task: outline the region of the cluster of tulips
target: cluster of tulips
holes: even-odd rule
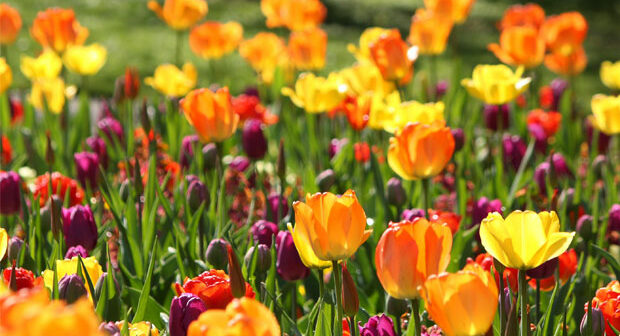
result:
[[[407,39],[396,28],[366,28],[356,45],[347,46],[356,62],[348,67],[326,73],[327,33],[320,27],[328,9],[318,0],[260,0],[268,30],[247,39],[239,22],[202,21],[209,11],[206,0],[151,0],[146,7],[176,32],[176,47],[169,50],[171,63],[160,65],[142,81],[136,68],[129,67],[114,84],[114,97],[92,99],[88,86],[107,61],[106,48],[97,43],[85,45],[89,34],[72,9],[52,8],[39,12],[29,27],[30,37],[40,45],[40,53],[7,60],[4,56],[20,34],[23,22],[17,9],[0,2],[0,335],[238,336],[245,335],[476,336],[485,335],[618,335],[620,328],[620,140],[620,77],[620,61],[601,63],[600,78],[611,94],[596,94],[585,108],[575,84],[588,62],[583,44],[589,25],[579,12],[547,16],[538,4],[509,6],[498,23],[499,41],[487,47],[503,64],[475,66],[470,79],[457,72],[452,82],[440,79],[436,60],[444,55],[452,31],[467,19],[475,0],[428,0],[413,14]],[[213,81],[214,69],[227,66],[218,60],[237,51],[256,73],[256,85],[238,94]],[[186,39],[192,52],[209,64],[208,87],[196,88],[200,73],[182,56]],[[18,69],[32,82],[29,91],[12,87],[12,73]],[[155,99],[140,96],[142,82],[154,90]],[[542,65],[558,76],[545,86]],[[279,36],[290,31],[287,42]]]

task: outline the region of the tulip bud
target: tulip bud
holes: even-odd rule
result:
[[[607,228],[608,233],[614,233],[616,234],[611,236],[613,237],[617,237],[618,230],[619,232],[620,230],[620,204],[614,204],[610,209],[608,215],[608,230]],[[617,238],[612,238],[613,242],[617,244]]]
[[[272,222],[277,223],[288,215],[289,209],[288,203],[287,199],[276,193],[272,193],[267,200],[269,206],[268,211],[266,215],[266,219]],[[278,208],[279,210],[279,218],[278,215]]]
[[[538,186],[539,190],[541,194],[545,194],[547,189],[546,186],[546,181],[547,175],[548,175],[551,168],[550,163],[546,161],[541,163],[536,167],[534,174],[534,179],[536,182]]]
[[[558,267],[559,263],[559,259],[557,257],[551,259],[547,261],[535,268],[526,271],[526,275],[534,279],[544,279],[552,276]]]
[[[435,88],[435,101],[438,101],[442,99],[442,98],[446,93],[449,87],[449,83],[445,80],[441,80],[436,83]]]
[[[553,165],[554,170],[558,177],[565,177],[572,176],[572,173],[566,162],[565,158],[559,153],[554,153],[551,157]]]
[[[251,232],[253,236],[254,242],[257,244],[263,244],[270,248],[272,244],[273,237],[277,235],[278,231],[277,225],[271,222],[264,220],[259,220],[253,224],[251,228]]]
[[[280,180],[283,181],[285,180],[286,172],[286,163],[284,147],[284,139],[281,139],[280,142],[278,156],[276,166],[277,167],[276,172]]]
[[[394,316],[399,317],[406,313],[408,310],[408,304],[406,300],[402,299],[398,299],[388,295],[386,306],[386,310],[389,314]]]
[[[120,336],[120,330],[117,325],[113,322],[102,322],[99,326],[99,330],[107,336]]]
[[[95,292],[95,297],[99,298],[102,292],[104,283],[107,281],[107,277],[109,276],[109,272],[103,272],[102,274],[97,281],[94,288]],[[120,288],[119,284],[114,276],[112,278],[114,282],[115,287],[117,294],[121,295],[120,294]]]
[[[140,85],[140,78],[136,68],[130,67],[126,67],[124,78],[124,86],[123,84],[125,98],[132,100],[137,96],[139,91]]]
[[[328,152],[330,159],[331,159],[340,152],[341,149],[345,146],[348,141],[346,138],[344,139],[333,139],[331,140]]]
[[[21,201],[20,190],[21,180],[18,174],[14,172],[10,171],[6,172],[0,171],[0,195],[2,195],[2,199],[0,201],[0,214],[5,215],[10,215],[18,213],[21,209]]]
[[[545,154],[547,150],[547,143],[548,137],[544,130],[542,126],[538,124],[528,124],[528,130],[530,134],[535,140],[535,148],[540,154]]]
[[[585,214],[581,216],[580,216],[577,222],[576,227],[576,231],[584,240],[588,241],[594,238],[592,230],[593,228],[593,217],[589,215]]]
[[[504,130],[508,129],[510,124],[510,107],[507,103],[503,105],[485,105],[483,111],[484,118],[486,127],[491,130],[496,131],[499,129]]]
[[[207,308],[199,296],[189,293],[182,293],[180,296],[173,298],[170,308],[169,321],[169,326],[170,336],[186,336],[189,325],[198,318],[201,314],[207,310]]]
[[[244,172],[248,168],[250,164],[250,160],[247,158],[243,156],[238,156],[234,158],[230,164],[230,168],[239,172]]]
[[[611,140],[611,136],[604,133],[598,130],[598,137],[597,142],[598,152],[603,154],[607,152]],[[585,118],[585,132],[587,140],[591,151],[594,144],[595,130],[591,120],[589,118]]]
[[[21,252],[22,253],[27,253],[26,248],[27,250],[27,244],[24,248],[22,252],[22,248],[24,244],[24,241],[20,238],[16,236],[14,236],[9,239],[8,246],[7,256],[8,260],[17,260],[19,257]]]
[[[86,289],[84,285],[84,280],[79,275],[75,274],[68,274],[63,277],[58,283],[59,297],[63,300],[70,304],[76,302],[80,297],[88,295]]]
[[[46,145],[46,149],[45,158],[46,162],[50,167],[53,165],[54,161],[54,152],[52,144],[51,136],[49,131],[47,131],[46,134],[46,138],[47,140]]]
[[[505,135],[502,141],[503,149],[503,159],[505,163],[512,166],[514,170],[518,169],[524,156],[527,149],[527,146],[523,140],[518,136]]]
[[[212,240],[209,244],[207,248],[205,258],[213,268],[220,270],[225,270],[228,264],[227,249],[229,244],[226,240],[219,238]]]
[[[502,202],[498,199],[490,200],[485,197],[482,197],[476,201],[473,206],[472,211],[472,226],[481,223],[484,218],[486,218],[489,213],[496,212],[502,213]]]
[[[359,309],[359,300],[358,295],[354,281],[345,264],[343,262],[342,267],[342,299],[343,311],[346,316],[353,317],[356,315]]]
[[[456,129],[451,129],[451,132],[454,139],[455,144],[454,151],[456,152],[463,148],[465,140],[465,136],[464,131],[460,128],[454,128]]]
[[[120,122],[110,115],[101,119],[97,124],[98,129],[106,135],[111,142],[118,141],[119,144],[123,144],[124,135],[124,131],[122,126]]]
[[[417,218],[424,218],[425,216],[425,211],[422,209],[406,209],[402,212],[401,217],[402,219],[408,221],[412,221]]]
[[[96,246],[98,235],[97,228],[91,209],[87,206],[77,205],[67,209],[62,209],[63,225],[63,231],[65,242],[68,247],[79,245],[83,246],[87,250],[92,250]]]
[[[181,147],[179,165],[180,163],[181,168],[185,170],[188,169],[191,164],[194,153],[194,143],[198,143],[199,139],[197,135],[188,135],[183,138]]]
[[[323,192],[329,191],[329,189],[333,186],[336,181],[336,177],[335,172],[331,169],[327,169],[322,172],[316,177],[315,182],[318,186],[320,191]]]
[[[71,259],[74,257],[79,256],[82,258],[87,258],[89,255],[85,248],[80,245],[76,245],[76,246],[69,247],[65,255],[65,259]]]
[[[124,93],[125,90],[124,85],[124,80],[121,76],[115,79],[114,85],[113,98],[112,98],[115,103],[116,104],[120,104],[124,99],[125,98]]]
[[[267,151],[267,141],[263,132],[262,125],[261,121],[254,119],[250,119],[245,122],[242,134],[242,143],[243,149],[248,157],[251,159],[256,160],[263,158],[263,157]]]
[[[506,313],[507,314],[510,312],[512,304],[513,304],[513,300],[511,295],[511,291],[509,286],[505,286],[503,292],[504,293],[500,292],[500,295],[504,295],[504,302],[503,300],[504,306],[504,310]]]
[[[394,329],[394,325],[392,319],[384,314],[380,314],[382,315],[371,316],[363,327],[360,322],[359,333],[360,336],[396,336]],[[435,336],[427,331],[427,332],[421,334],[427,336]],[[402,315],[398,315],[399,317]]]
[[[556,111],[558,110],[558,105],[563,94],[567,88],[569,83],[565,80],[561,78],[557,78],[553,80],[552,80],[550,84],[550,87],[552,91],[553,97],[553,103],[551,107],[551,110]]]
[[[85,188],[89,187],[94,191],[98,185],[99,165],[99,159],[97,154],[88,152],[74,153],[74,157],[77,173],[77,178],[81,185]]]
[[[54,194],[47,202],[45,206],[40,210],[40,222],[45,229],[51,229],[56,238],[60,232],[62,228],[62,209],[63,201],[58,196]]]
[[[228,273],[229,273],[231,289],[234,298],[240,298],[244,296],[246,291],[245,280],[244,280],[240,264],[239,263],[238,258],[231,245],[227,245],[228,259],[228,264],[229,268]]]
[[[146,134],[149,134],[152,128],[152,127],[148,113],[148,105],[146,97],[142,99],[142,103],[140,107],[140,116],[139,114],[140,119],[140,123],[142,127]]]
[[[604,317],[602,312],[599,308],[591,307],[591,319],[592,323],[588,320],[587,311],[584,315],[580,324],[580,332],[582,336],[590,335],[591,336],[601,336],[605,334],[605,330],[606,326]]]
[[[595,176],[599,179],[603,177],[604,168],[608,163],[607,157],[604,155],[597,155],[594,159],[592,163],[592,169]]]
[[[394,177],[389,179],[387,183],[386,196],[388,203],[397,207],[401,207],[405,204],[407,199],[405,190],[400,179]]]
[[[302,279],[308,276],[311,270],[304,265],[295,246],[292,235],[289,231],[280,231],[277,236],[276,241],[276,268],[278,275],[287,281],[294,281]]]
[[[566,207],[564,208],[569,209],[572,207],[574,199],[575,189],[573,188],[569,188],[562,190],[558,198],[558,203],[557,207],[561,209],[561,208]]]
[[[249,273],[251,267],[255,252],[257,250],[256,259],[255,275],[263,274],[268,271],[271,266],[271,253],[269,247],[264,244],[258,244],[256,249],[252,245],[248,250],[244,258],[244,263]]]
[[[108,165],[108,160],[107,147],[105,142],[102,138],[97,136],[93,136],[86,139],[86,143],[87,145],[93,153],[97,154],[99,163],[105,170]]]
[[[213,143],[208,143],[202,148],[203,164],[205,169],[207,170],[211,170],[215,168],[218,154],[216,145]]]
[[[186,196],[189,209],[190,209],[191,213],[195,213],[200,207],[205,202],[205,208],[207,208],[210,202],[210,196],[206,186],[202,181],[198,180],[193,180],[189,185]]]

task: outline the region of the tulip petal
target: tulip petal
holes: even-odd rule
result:
[[[315,215],[312,208],[305,203],[301,202],[295,202],[293,205],[296,220],[295,231],[299,230],[299,237],[305,239],[316,256],[320,259],[325,260],[322,252],[327,249],[326,240],[320,238],[317,232],[317,226],[320,230],[320,224],[316,223]],[[326,235],[323,229],[322,236]],[[306,242],[302,240],[302,246]],[[324,241],[326,245],[322,245]]]
[[[568,233],[566,232],[555,232],[550,235],[547,242],[543,248],[539,249],[533,257],[529,264],[529,268],[533,268],[538,266],[550,259],[557,257],[561,254],[565,252],[568,248],[574,237],[575,232]]]
[[[512,241],[505,227],[504,220],[500,214],[495,211],[482,221],[479,231],[481,239],[481,242],[486,251],[506,267],[511,267],[516,268],[520,267],[523,263],[520,259],[512,253],[509,254],[507,251],[512,251]]]

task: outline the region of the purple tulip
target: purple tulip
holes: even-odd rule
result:
[[[206,186],[203,182],[198,179],[195,179],[189,183],[186,196],[187,201],[189,209],[193,213],[197,211],[204,202],[205,204],[204,209],[208,208],[210,201],[210,195],[208,190]]]
[[[542,126],[538,124],[531,124],[529,125],[528,126],[528,130],[530,134],[535,140],[535,149],[539,152],[544,154],[547,150],[547,142],[548,138]]]
[[[270,248],[271,248],[273,236],[276,236],[278,233],[278,229],[277,225],[271,222],[264,220],[259,220],[252,225],[251,230],[254,240],[255,244],[263,244]]]
[[[221,270],[225,270],[228,264],[228,254],[227,249],[230,244],[226,240],[219,238],[217,238],[212,240],[209,244],[205,253],[205,257],[208,262],[216,269]]]
[[[460,128],[453,128],[455,129],[451,129],[451,131],[454,141],[455,145],[454,150],[455,152],[461,150],[464,145],[465,140],[465,136],[464,131]]]
[[[8,172],[0,172],[0,195],[3,195],[0,198],[0,214],[5,215],[10,215],[15,214],[19,212],[21,208],[21,203],[20,188],[21,180],[18,174],[9,170]]]
[[[180,296],[173,298],[170,308],[169,325],[170,336],[184,336],[187,334],[187,330],[190,324],[198,318],[201,314],[207,310],[206,306],[198,296],[190,293],[182,293]]]
[[[276,193],[272,193],[267,200],[269,208],[266,214],[266,219],[277,224],[280,220],[288,215],[289,209],[287,199]],[[278,207],[280,204],[280,212],[278,218]]]
[[[120,145],[123,145],[124,133],[123,128],[120,122],[110,115],[108,115],[101,119],[97,124],[98,129],[106,135],[110,141],[114,142],[116,138]]]
[[[620,204],[614,204],[610,209],[608,215],[608,233],[615,233],[611,235],[612,243],[616,244],[620,241],[618,238],[618,232],[620,232]]]
[[[6,255],[9,261],[15,260],[18,259],[18,258],[23,246],[25,243],[22,239],[17,236],[12,236],[8,241],[8,247]],[[24,250],[26,250],[28,245],[24,246]]]
[[[120,330],[117,325],[113,322],[102,322],[99,326],[99,331],[103,332],[106,336],[120,336]]]
[[[550,164],[546,161],[541,163],[536,167],[534,174],[534,179],[538,185],[539,189],[542,194],[545,194],[547,189],[546,188],[546,178],[549,173],[550,169]]]
[[[209,143],[204,146],[203,147],[201,151],[202,152],[203,162],[204,168],[207,170],[211,170],[215,168],[218,154],[217,146],[213,143]]]
[[[303,264],[294,243],[292,235],[289,231],[280,231],[277,236],[276,241],[276,254],[277,258],[276,263],[276,269],[278,274],[286,281],[294,281],[302,279],[309,275],[310,269]]]
[[[551,108],[554,112],[558,110],[558,105],[563,94],[567,88],[569,83],[565,80],[560,78],[555,78],[557,79],[552,80],[550,84],[550,85],[552,92],[553,98],[553,102]]]
[[[102,138],[97,136],[93,136],[86,139],[86,143],[90,149],[93,153],[97,154],[99,162],[105,170],[108,166],[108,160],[107,147],[105,142]]]
[[[89,256],[88,252],[84,247],[80,245],[75,245],[77,246],[72,246],[68,248],[67,252],[65,255],[65,259],[71,259],[74,257],[79,256],[82,258],[86,258]]]
[[[505,163],[512,166],[516,170],[518,169],[525,154],[527,147],[525,143],[520,137],[515,135],[511,136],[506,134],[503,139],[503,159]]]
[[[76,166],[77,174],[77,178],[81,185],[85,188],[89,187],[94,191],[98,185],[99,165],[99,159],[97,154],[88,152],[74,153],[74,158]]]
[[[61,278],[58,283],[58,290],[60,299],[64,300],[69,304],[73,303],[82,297],[88,295],[85,286],[84,281],[80,275],[74,274],[68,274]]]
[[[572,173],[566,162],[566,161],[562,154],[558,153],[554,153],[552,156],[552,161],[554,170],[558,177],[568,177],[572,176]]]
[[[545,262],[539,266],[532,269],[526,270],[526,275],[532,278],[537,279],[544,279],[549,277],[553,275],[559,264],[559,258],[555,257]]]
[[[441,99],[446,93],[449,87],[449,83],[448,82],[444,80],[439,80],[435,86],[435,99],[436,101],[441,100]]]
[[[496,131],[501,127],[502,131],[508,129],[510,124],[510,107],[507,103],[503,105],[485,105],[483,111],[484,118],[486,127],[491,130]]]
[[[234,158],[230,164],[230,168],[239,172],[243,172],[248,168],[250,164],[250,160],[246,157],[242,156],[238,156]]]
[[[249,158],[256,160],[263,158],[267,150],[267,141],[263,132],[262,125],[261,121],[254,119],[250,119],[245,122],[242,134],[242,145],[245,152]]]
[[[393,177],[388,180],[386,188],[386,198],[389,204],[399,207],[403,206],[406,202],[407,198],[405,189],[402,185],[402,181],[400,179]]]
[[[442,331],[440,327],[436,325],[434,325],[430,327],[427,327],[423,325],[421,327],[421,336],[443,336]]]
[[[394,325],[391,318],[384,314],[371,317],[363,326],[359,322],[359,336],[396,336],[394,329]]]
[[[586,336],[584,335],[600,336],[605,335],[606,325],[605,319],[603,314],[600,308],[592,307],[591,310],[591,314],[592,324],[588,320],[587,311],[585,312],[580,325],[580,334]]]
[[[62,209],[63,225],[63,231],[67,247],[70,247],[80,245],[89,251],[95,247],[98,236],[97,228],[91,209],[87,206],[77,205],[67,209]]]
[[[181,168],[185,170],[188,169],[192,161],[194,154],[194,144],[198,143],[199,139],[197,135],[188,135],[183,138],[181,147],[179,165],[180,163]]]
[[[419,209],[415,208],[417,209],[406,209],[402,212],[401,216],[402,220],[411,221],[412,221],[417,218],[421,218],[425,217],[425,212],[423,209]]]
[[[487,217],[488,213],[497,212],[502,213],[502,204],[499,199],[491,200],[485,197],[482,197],[476,201],[473,206],[472,211],[472,226],[481,223],[482,220]]]
[[[335,155],[339,153],[342,148],[347,144],[348,140],[348,139],[345,138],[341,139],[336,139],[336,138],[331,140],[328,151],[328,153],[331,160]]]

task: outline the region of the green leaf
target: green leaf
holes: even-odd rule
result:
[[[144,282],[136,310],[136,314],[134,316],[132,321],[133,323],[137,322],[144,321],[145,314],[146,312],[148,299],[150,294],[151,282],[155,260],[157,258],[156,251],[157,245],[153,243],[153,247],[151,253],[151,258],[147,272],[146,278]]]
[[[593,248],[595,253],[597,254],[601,257],[606,259],[607,260],[615,275],[616,279],[620,279],[620,265],[617,259],[607,251],[598,246],[594,244],[591,244],[592,248]]]

